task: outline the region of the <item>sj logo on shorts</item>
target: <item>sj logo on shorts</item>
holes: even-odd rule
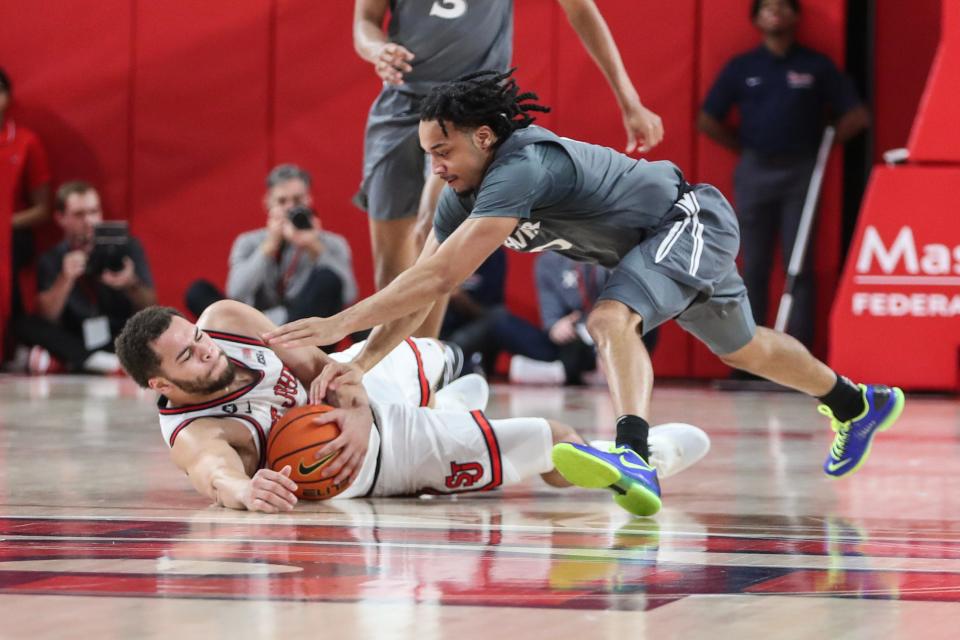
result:
[[[483,475],[483,467],[479,462],[457,463],[452,461],[450,466],[451,472],[445,479],[445,486],[449,489],[468,488],[479,482]]]

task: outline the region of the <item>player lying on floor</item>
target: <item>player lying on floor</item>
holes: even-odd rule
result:
[[[550,449],[557,442],[584,442],[569,425],[540,418],[487,419],[482,412],[488,398],[485,380],[469,375],[433,393],[443,380],[445,357],[442,342],[410,338],[364,376],[362,385],[344,385],[320,399],[311,384],[332,357],[313,347],[269,348],[256,337],[276,327],[260,311],[239,302],[221,301],[208,308],[194,325],[170,307],[150,307],[131,317],[115,345],[124,370],[141,386],[158,392],[161,428],[175,464],[182,469],[199,492],[226,507],[268,512],[291,510],[297,501],[289,466],[278,472],[263,468],[267,438],[272,425],[291,407],[322,401],[337,407],[317,418],[323,422],[336,421],[342,433],[315,454],[318,460],[337,450],[339,454],[315,473],[349,485],[338,497],[356,497],[475,491],[510,485],[539,474],[552,486],[570,486],[553,468]],[[695,426],[675,424],[652,429],[653,461],[663,475],[675,474],[702,458],[710,447],[706,435]],[[454,464],[469,464],[475,473],[457,479]],[[434,394],[437,409],[428,407]],[[333,358],[349,358],[349,354],[334,354]]]

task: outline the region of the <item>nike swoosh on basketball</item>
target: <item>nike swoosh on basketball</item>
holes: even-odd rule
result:
[[[851,462],[852,458],[848,458],[837,463],[832,462],[828,464],[828,470],[832,472],[837,470],[841,468],[847,464]]]
[[[301,460],[298,467],[298,472],[302,475],[309,475],[318,470],[340,452],[333,452],[309,466],[305,466]]]

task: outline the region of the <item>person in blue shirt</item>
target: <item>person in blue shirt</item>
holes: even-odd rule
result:
[[[841,144],[868,127],[870,118],[850,82],[825,55],[796,43],[796,32],[801,9],[798,0],[752,0],[751,19],[763,38],[763,44],[732,59],[722,70],[707,95],[698,119],[699,129],[720,144],[741,154],[734,178],[734,195],[741,231],[742,272],[756,324],[766,323],[770,271],[778,228],[785,268],[794,244],[805,197],[825,124],[832,119],[837,132],[836,141]],[[812,343],[814,292],[811,268],[800,272],[794,288],[794,309],[787,331],[808,345]],[[735,105],[740,111],[740,123],[736,128],[724,122]]]

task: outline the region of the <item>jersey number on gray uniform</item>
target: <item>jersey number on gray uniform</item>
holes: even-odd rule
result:
[[[436,0],[432,6],[429,15],[447,19],[455,19],[460,17],[466,13],[467,9],[467,4],[466,0]]]

